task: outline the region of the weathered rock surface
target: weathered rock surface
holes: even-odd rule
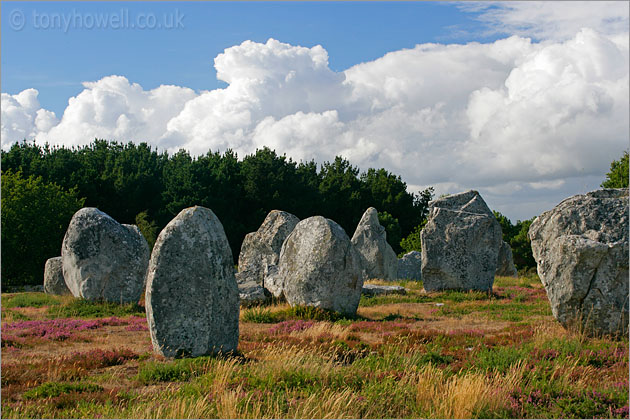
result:
[[[400,279],[421,280],[422,255],[421,252],[415,251],[411,251],[398,260],[398,265],[397,278]]]
[[[198,356],[222,352],[236,351],[238,342],[239,292],[235,278],[232,255],[222,224],[210,209],[196,206],[181,211],[159,234],[152,253],[147,274],[146,297],[146,311],[152,343],[155,351],[167,357]]]
[[[284,280],[280,273],[279,265],[272,265],[268,266],[264,274],[264,287],[270,294],[276,298],[284,298]]]
[[[491,291],[497,266],[498,254],[502,235],[500,226],[493,214],[477,191],[472,190],[465,192],[440,198],[430,203],[430,209],[427,223],[421,234],[422,248],[422,280],[426,291],[435,291],[449,289]]]
[[[570,197],[535,219],[529,230],[533,254],[537,264],[537,270],[548,296],[554,317],[566,328],[577,324],[590,335],[628,333],[629,278],[628,211],[628,189],[605,189]]]
[[[240,302],[241,305],[247,307],[261,305],[265,303],[270,300],[270,296],[269,292],[266,292],[264,288],[255,282],[253,281],[248,281],[243,283],[239,283],[238,286]]]
[[[312,306],[335,311],[351,316],[355,316],[361,294],[363,281],[360,257],[343,228],[333,221],[320,216],[314,216],[299,222],[282,247],[279,263],[279,275],[284,283],[284,295],[291,306],[298,305]]]
[[[297,217],[287,212],[276,210],[272,210],[267,216],[257,231],[247,234],[243,242],[239,256],[238,264],[239,272],[247,271],[250,272],[248,278],[255,281],[259,284],[264,286],[264,281],[265,271],[268,266],[277,265],[282,245],[287,237],[292,231],[299,221]]]
[[[378,285],[370,284],[364,284],[362,290],[362,294],[368,297],[378,296],[383,295],[390,295],[395,294],[404,295],[407,293],[405,288],[401,286]]]
[[[45,264],[44,275],[44,292],[48,294],[57,295],[69,295],[71,293],[66,284],[63,274],[62,261],[61,257],[55,257],[47,260]]]
[[[510,245],[506,242],[502,240],[499,250],[497,265],[497,270],[495,275],[500,276],[506,276],[517,277],[518,273],[513,261],[513,256],[512,251]]]
[[[147,243],[136,226],[120,224],[103,212],[95,208],[83,208],[76,212],[71,220],[63,241],[61,254],[64,279],[73,296],[93,300],[101,299],[119,303],[138,302],[142,294],[149,257],[149,249]]]
[[[359,253],[363,270],[365,271],[366,279],[372,279],[395,280],[397,273],[397,258],[395,253],[386,240],[386,231],[384,227],[380,225],[378,218],[378,211],[374,208],[370,207],[364,213],[359,223],[351,240],[352,243]]]

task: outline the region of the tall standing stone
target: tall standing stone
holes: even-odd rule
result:
[[[269,266],[273,266],[278,264],[279,257],[282,246],[285,240],[299,222],[298,218],[290,213],[278,210],[272,210],[267,216],[257,231],[247,234],[242,244],[238,262],[239,274],[238,278],[243,280],[238,282],[247,282],[252,281],[264,287],[264,279]]]
[[[422,249],[422,278],[425,290],[434,291],[449,289],[491,291],[496,270],[499,249],[502,235],[500,226],[492,212],[477,191],[471,190],[466,192],[444,197],[431,202],[427,223],[421,233]]]
[[[366,279],[372,279],[395,280],[397,273],[397,256],[389,244],[386,239],[386,231],[384,227],[380,225],[378,218],[378,211],[374,208],[370,206],[364,213],[356,229],[351,241],[359,253],[363,270],[365,271]]]
[[[363,281],[360,257],[343,228],[333,221],[320,216],[314,216],[299,222],[282,247],[279,263],[279,275],[284,281],[283,290],[288,303],[292,306],[299,305],[312,306],[339,312],[351,316],[355,316],[362,290]]]
[[[210,209],[196,206],[181,211],[159,234],[152,253],[147,274],[146,297],[146,311],[152,343],[155,351],[167,357],[196,356],[235,351],[238,343],[239,291],[235,280],[232,253],[221,222]]]
[[[506,241],[501,241],[501,243],[498,256],[496,276],[502,276],[517,277],[518,273],[514,264],[513,259],[513,254],[510,246]]]
[[[61,257],[55,257],[47,260],[45,264],[44,275],[44,292],[48,294],[57,295],[70,295],[71,293],[66,284],[63,274],[62,260]]]
[[[574,196],[564,200],[553,209],[542,214],[533,221],[529,230],[533,255],[537,263],[537,270],[549,298],[554,317],[565,327],[577,325],[590,335],[611,334],[627,334],[628,329],[629,277],[628,257],[629,253],[628,189],[605,189]]]
[[[82,208],[72,217],[63,241],[61,254],[64,278],[69,289],[75,297],[80,297],[91,300],[103,300],[120,303],[139,302],[144,286],[144,281],[149,258],[149,249],[147,243],[136,226],[120,224],[105,213],[95,208]]]

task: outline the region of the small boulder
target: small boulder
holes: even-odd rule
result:
[[[497,265],[496,276],[517,277],[518,273],[514,264],[512,251],[510,245],[506,242],[502,240],[499,250]]]
[[[248,281],[243,283],[239,283],[238,286],[240,302],[241,305],[247,307],[261,305],[268,302],[270,300],[270,296],[268,292],[260,285],[253,281]]]
[[[132,225],[122,225],[103,212],[95,208],[82,208],[72,217],[63,241],[61,254],[64,279],[73,296],[93,300],[103,300],[119,303],[139,302],[144,286],[144,281],[149,258],[149,246],[137,227]]]
[[[279,257],[282,246],[286,238],[292,231],[299,221],[297,217],[287,212],[276,210],[272,210],[267,216],[257,231],[247,234],[242,244],[238,262],[238,266],[239,272],[249,271],[248,278],[255,281],[264,287],[265,270],[269,266],[278,264]]]
[[[365,279],[372,279],[395,280],[397,272],[397,258],[395,253],[386,240],[386,231],[384,227],[380,225],[378,218],[378,211],[374,208],[370,207],[364,213],[356,229],[351,241],[359,253],[361,260],[361,264],[366,275]]]
[[[411,251],[398,260],[398,264],[397,277],[398,279],[421,280],[422,255],[421,252],[415,251]]]
[[[300,305],[311,306],[334,311],[350,316],[356,315],[362,289],[363,281],[360,257],[343,228],[333,221],[320,216],[314,216],[301,221],[296,226],[283,245],[279,261],[279,275],[284,283],[283,292],[290,306]]]
[[[44,275],[44,292],[53,295],[70,295],[71,293],[66,284],[63,274],[62,261],[61,257],[55,257],[47,260],[45,264]]]
[[[401,286],[389,285],[364,284],[362,290],[362,294],[368,297],[372,297],[376,296],[397,294],[400,295],[404,295],[407,293],[405,288]]]
[[[221,223],[211,210],[204,207],[196,206],[181,211],[159,234],[153,250],[147,274],[146,295],[146,313],[153,346],[156,352],[168,357],[190,356],[194,357],[222,352],[236,351],[238,342],[239,292],[235,278],[231,249]]]
[[[629,253],[628,189],[605,189],[574,196],[564,200],[553,209],[542,214],[533,221],[528,232],[539,276],[546,290],[554,317],[565,327],[577,326],[589,335],[616,334],[626,335],[628,331],[629,271],[628,257]]]
[[[497,266],[498,254],[502,238],[501,228],[494,215],[477,191],[470,191],[444,197],[431,202],[427,223],[421,233],[422,249],[422,280],[426,291],[436,291],[449,289],[491,291]]]

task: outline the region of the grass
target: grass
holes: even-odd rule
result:
[[[63,300],[61,297],[52,296],[44,293],[36,292],[30,292],[26,293],[20,293],[7,295],[3,295],[1,302],[3,308],[33,307],[37,308],[45,306],[55,306],[61,304]]]
[[[535,276],[524,278],[497,278],[493,294],[453,292],[425,294],[416,282],[408,282],[408,294],[361,301],[358,318],[349,318],[325,311],[282,304],[242,309],[238,354],[170,360],[154,354],[141,307],[82,302],[69,298],[36,307],[3,308],[2,347],[2,418],[467,418],[628,418],[628,339],[590,338],[577,331],[563,329],[552,317],[544,290]],[[67,323],[76,336],[59,341],[42,337],[62,330]],[[5,318],[6,310],[30,319]]]

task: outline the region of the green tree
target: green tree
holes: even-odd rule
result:
[[[378,212],[379,223],[385,228],[387,241],[396,253],[400,252],[401,231],[398,219],[393,217],[392,215],[387,212]]]
[[[153,221],[149,219],[148,213],[146,210],[137,214],[135,218],[135,223],[138,227],[143,236],[147,242],[150,250],[152,250],[158,235],[159,230],[157,224]]]
[[[406,237],[400,241],[400,248],[404,251],[399,253],[399,256],[403,256],[400,254],[405,254],[412,251],[422,252],[421,239],[421,232],[424,227],[426,223],[426,219],[423,223],[415,227],[413,231]]]
[[[624,151],[623,155],[618,161],[614,160],[611,164],[610,169],[606,176],[606,180],[602,182],[601,187],[606,188],[628,188],[629,184],[629,156],[628,151]]]
[[[55,184],[44,182],[41,177],[30,176],[25,179],[20,172],[3,171],[1,182],[1,226],[2,286],[33,284],[42,284],[44,266],[47,259],[60,255],[62,241],[69,222],[75,212],[83,206],[85,199],[79,198],[76,188],[67,191]]]
[[[516,234],[511,238],[509,243],[512,249],[514,264],[518,270],[535,268],[536,264],[531,247],[531,242],[528,235],[529,228],[534,219],[534,218],[522,221],[518,220],[515,226],[515,230]]]

